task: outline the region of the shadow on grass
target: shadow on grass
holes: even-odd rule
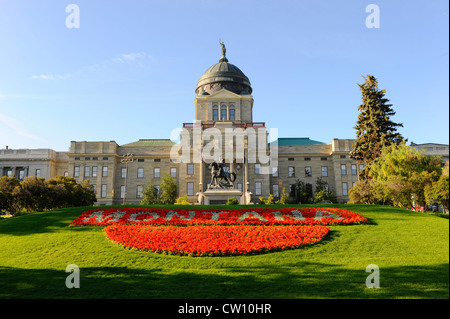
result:
[[[381,289],[366,289],[365,282],[368,275],[364,269],[356,270],[347,269],[341,265],[302,262],[278,267],[269,266],[245,267],[230,267],[217,269],[189,270],[184,269],[165,271],[161,269],[138,269],[123,267],[92,267],[80,268],[80,289],[68,289],[65,285],[66,278],[69,274],[62,270],[39,269],[27,269],[0,267],[0,298],[42,298],[46,299],[59,298],[85,298],[94,299],[98,298],[111,299],[119,298],[132,299],[144,298],[161,299],[217,299],[230,298],[249,299],[344,298],[448,298],[449,293],[448,280],[449,267],[448,263],[431,266],[417,266],[391,267],[380,269]]]
[[[51,211],[27,214],[22,216],[12,217],[5,220],[0,223],[0,234],[22,236],[39,233],[57,232],[66,227],[85,210],[88,208],[84,207],[74,207],[76,208],[63,209],[59,209]],[[75,227],[71,227],[73,230]]]

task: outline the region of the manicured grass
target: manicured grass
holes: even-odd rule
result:
[[[306,248],[257,255],[221,257],[184,257],[151,253],[125,249],[107,239],[100,226],[69,227],[69,223],[89,208],[72,208],[32,214],[0,220],[0,298],[194,298],[198,299],[219,298],[380,298],[449,298],[449,220],[435,216],[391,207],[354,205],[334,205],[363,215],[371,221],[369,225],[330,226],[330,233],[322,242]],[[64,283],[68,274],[65,270],[68,264],[76,264],[81,269],[80,289],[67,289]],[[377,264],[380,269],[380,289],[367,289],[365,283],[368,274],[365,270],[368,264]]]

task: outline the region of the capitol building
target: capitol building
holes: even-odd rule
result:
[[[195,119],[194,123],[182,123],[183,129],[191,139],[186,145],[192,146],[190,155],[196,152],[200,156],[183,156],[182,145],[169,139],[143,139],[119,146],[115,141],[71,141],[69,152],[59,152],[49,149],[0,149],[0,177],[14,175],[21,180],[29,176],[52,178],[58,175],[73,177],[80,182],[88,179],[94,187],[97,198],[96,205],[115,205],[123,202],[139,204],[142,198],[142,191],[150,181],[158,188],[165,173],[172,177],[177,186],[177,196],[186,196],[191,204],[201,204],[200,195],[208,189],[211,179],[211,163],[203,159],[205,144],[203,140],[197,145],[199,149],[195,150],[194,131],[202,133],[213,130],[224,133],[230,129],[245,132],[249,130],[268,133],[265,122],[254,122],[252,89],[250,80],[239,68],[228,61],[223,43],[220,61],[207,69],[197,82],[194,104]],[[359,171],[365,167],[349,157],[355,139],[334,139],[326,143],[303,137],[278,138],[270,144],[265,133],[263,142],[267,147],[266,155],[275,160],[269,171],[265,169],[267,162],[261,162],[259,156],[253,161],[248,160],[250,151],[249,139],[244,139],[243,158],[234,157],[225,161],[229,171],[235,173],[234,188],[242,192],[241,204],[257,203],[262,195],[265,199],[271,194],[278,198],[284,187],[288,193],[291,187],[299,180],[312,185],[313,193],[318,177],[327,183],[329,190],[333,192],[339,203],[348,202],[348,191],[358,179]],[[429,155],[441,155],[448,161],[449,146],[438,144],[414,144],[414,147],[426,150]],[[132,154],[133,161],[127,164],[123,160],[127,154]],[[270,154],[272,145],[277,145],[277,154]],[[223,150],[226,143],[218,143]]]

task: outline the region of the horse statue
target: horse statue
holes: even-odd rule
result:
[[[218,163],[214,161],[211,165],[211,181],[210,185],[214,187],[218,187],[222,188],[227,187],[234,187],[233,183],[236,179],[236,175],[234,172],[230,173],[225,171],[224,168],[225,167],[224,163]]]

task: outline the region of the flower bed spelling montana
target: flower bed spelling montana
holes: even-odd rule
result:
[[[142,250],[147,250],[160,253],[168,253],[180,255],[201,256],[214,256],[247,254],[295,248],[308,245],[319,241],[329,232],[328,228],[323,226],[295,226],[273,227],[244,225],[226,226],[215,226],[165,227],[134,225],[117,224],[106,227],[104,231],[108,238],[119,243],[128,248],[133,247]]]
[[[342,224],[356,224],[368,222],[364,217],[348,210],[333,208],[284,208],[280,209],[260,208],[234,209],[194,209],[120,208],[103,209],[99,208],[85,212],[72,222],[71,225],[84,225],[107,226],[104,231],[108,238],[128,248],[182,255],[201,256],[211,256],[232,255],[271,251],[302,247],[320,241],[330,230],[323,225]]]
[[[189,210],[177,209],[137,208],[113,208],[111,209],[98,209],[90,210],[85,212],[70,224],[73,225],[99,225],[97,226],[117,224],[164,225],[182,226],[201,225],[320,225],[343,224],[358,224],[367,222],[366,218],[349,210],[334,208],[284,208],[280,209],[262,208],[238,209],[187,209]]]

